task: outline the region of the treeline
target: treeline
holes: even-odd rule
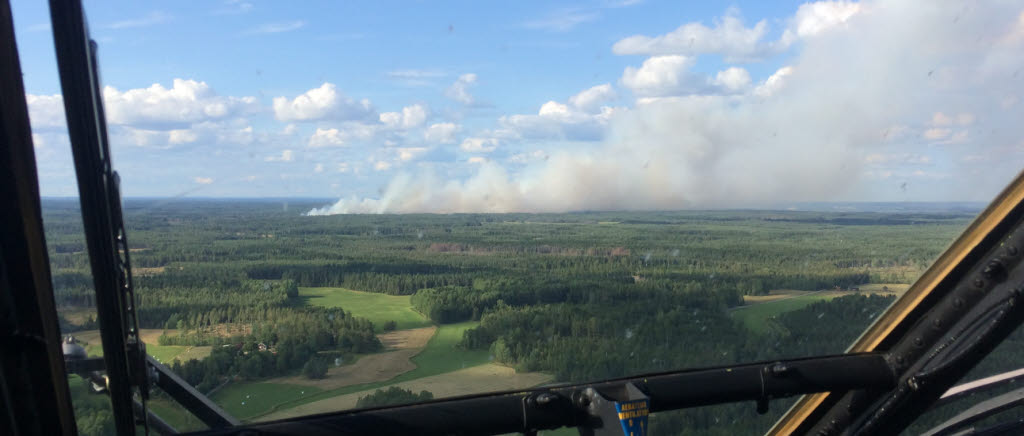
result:
[[[249,341],[261,342],[270,345],[283,341],[309,342],[314,349],[319,350],[335,347],[350,349],[354,352],[369,352],[379,349],[380,343],[373,333],[374,327],[372,323],[364,318],[352,316],[342,309],[334,308],[306,307],[299,309],[288,309],[276,308],[261,310],[255,309],[239,312],[245,316],[237,318],[235,322],[247,326],[250,333],[240,336],[225,336],[221,330],[213,328],[183,329],[176,335],[162,334],[158,340],[160,345],[219,345]]]
[[[249,277],[255,279],[288,280],[296,282],[299,286],[320,287],[324,286],[345,287],[371,292],[376,292],[394,295],[411,295],[420,289],[456,285],[467,285],[471,283],[471,275],[448,266],[398,262],[393,260],[376,264],[360,262],[347,264],[330,263],[326,264],[266,264],[249,267],[246,272]]]
[[[437,323],[453,323],[468,320],[477,320],[500,303],[517,307],[563,303],[584,304],[626,304],[652,306],[662,304],[676,306],[700,307],[708,309],[733,307],[742,304],[742,296],[735,287],[694,281],[679,282],[664,280],[645,280],[637,283],[632,277],[580,278],[573,280],[560,280],[553,278],[521,277],[506,277],[501,279],[477,280],[472,287],[451,287],[420,290],[410,298],[415,309]]]
[[[136,291],[139,304],[140,324],[143,328],[177,328],[178,321],[184,321],[184,328],[199,328],[215,324],[245,322],[260,318],[260,313],[275,308],[282,308],[290,304],[290,300],[298,296],[298,286],[292,281],[243,280],[228,287],[183,287],[169,286],[160,288],[142,287]]]
[[[363,318],[354,317],[340,309],[308,308],[300,310],[268,310],[265,318],[253,324],[251,334],[238,336],[222,337],[210,334],[199,336],[160,336],[159,345],[195,345],[199,342],[212,345],[213,349],[210,356],[201,361],[193,359],[183,363],[177,361],[172,365],[175,372],[202,391],[209,390],[230,378],[254,379],[289,374],[304,367],[310,362],[316,360],[316,365],[323,365],[323,359],[329,358],[322,353],[334,354],[341,353],[353,354],[379,351],[383,346],[374,334],[372,323]]]
[[[421,402],[431,400],[435,397],[430,391],[423,390],[417,394],[410,390],[395,386],[384,389],[379,389],[368,395],[358,398],[356,405],[356,409]]]

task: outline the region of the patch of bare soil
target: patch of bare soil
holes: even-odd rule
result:
[[[163,273],[166,269],[166,267],[136,267],[132,268],[133,272],[133,276],[141,277],[157,275]]]
[[[101,343],[99,330],[88,330],[71,333],[79,342],[87,343],[91,345],[100,345]],[[151,344],[156,344],[159,336],[165,332],[165,330],[159,329],[140,329],[140,337],[144,343]],[[178,334],[177,330],[166,330],[168,336],[173,336]]]

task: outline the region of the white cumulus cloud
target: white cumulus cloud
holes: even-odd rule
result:
[[[432,124],[424,131],[424,139],[429,142],[445,144],[450,144],[456,142],[456,134],[461,130],[461,126],[455,123],[446,122]]]
[[[615,99],[617,96],[611,85],[607,84],[598,85],[584,90],[569,98],[569,104],[583,111],[590,112],[599,110],[601,105],[606,102]]]
[[[323,128],[317,128],[317,129],[310,138],[308,144],[311,147],[341,146],[347,144],[343,135],[338,129],[334,128],[327,129]]]
[[[724,89],[729,92],[739,92],[744,90],[751,84],[751,78],[749,74],[745,69],[738,67],[731,67],[717,73],[714,80],[714,84]]]
[[[445,95],[451,99],[466,105],[471,105],[475,103],[475,98],[470,92],[470,88],[475,87],[477,80],[477,75],[472,73],[462,74],[446,91]]]
[[[290,162],[294,160],[294,155],[293,151],[289,149],[284,149],[279,155],[266,157],[264,160],[268,162]]]
[[[529,140],[542,139],[553,139],[579,141],[595,141],[604,138],[609,120],[619,110],[606,106],[600,107],[595,114],[581,110],[577,105],[560,103],[555,101],[549,101],[542,105],[537,114],[516,114],[499,117],[499,124],[507,131],[513,133],[517,137]]]
[[[273,99],[273,108],[275,116],[278,120],[285,121],[347,120],[364,120],[370,118],[376,118],[374,109],[369,99],[356,100],[340,93],[334,84],[326,82],[319,87],[312,89],[292,99],[285,97],[277,97]]]
[[[862,10],[860,4],[846,1],[821,1],[802,4],[795,14],[787,20],[787,25],[778,40],[770,41],[765,39],[770,29],[767,20],[759,21],[751,27],[747,27],[737,9],[731,8],[721,17],[713,21],[711,26],[698,22],[685,23],[673,31],[657,36],[635,35],[623,39],[613,44],[613,53],[621,55],[667,55],[674,54],[692,56],[704,54],[720,54],[729,62],[756,61],[785,50],[798,40],[813,37],[828,30],[845,24]]]
[[[622,84],[638,95],[651,97],[677,95],[685,90],[693,88],[693,82],[688,70],[694,65],[695,59],[675,54],[664,56],[654,56],[644,61],[640,68],[626,67],[621,80]]]
[[[800,6],[791,21],[790,27],[783,36],[783,41],[792,38],[794,34],[799,37],[804,38],[816,35],[830,29],[844,24],[861,10],[861,5],[855,2],[843,1],[821,1],[810,3],[806,3]]]
[[[464,139],[460,146],[460,149],[467,152],[480,152],[484,153],[494,151],[499,145],[499,141],[495,138],[491,138],[471,137]]]
[[[670,54],[693,55],[712,53],[721,54],[732,60],[742,60],[761,57],[772,48],[762,41],[768,30],[768,23],[763,19],[751,27],[747,27],[734,8],[724,16],[716,20],[711,27],[699,22],[687,23],[668,33],[654,37],[636,35],[625,38],[615,43],[612,48],[613,52],[620,55],[666,55]]]
[[[121,91],[111,86],[106,86],[103,91],[106,117],[109,124],[125,125],[156,130],[180,128],[189,124],[223,119],[253,110],[258,106],[255,97],[225,97],[217,95],[209,85],[200,81],[181,79],[174,79],[172,88],[166,88],[158,83],[146,88],[132,89]]]
[[[65,118],[63,102],[61,95],[40,95],[26,94],[26,100],[28,104],[30,123],[34,129],[44,128],[61,127],[65,126]]]
[[[399,128],[408,129],[421,126],[427,119],[429,112],[425,105],[419,104],[404,107],[401,112],[386,112],[379,115],[380,122],[389,127],[394,128]]]

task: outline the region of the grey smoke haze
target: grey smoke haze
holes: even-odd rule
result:
[[[579,210],[660,210],[715,207],[753,207],[781,202],[826,200],[864,191],[870,181],[891,176],[876,165],[891,160],[928,163],[917,176],[964,177],[993,192],[1022,167],[1021,102],[1024,59],[1024,8],[1016,2],[881,1],[860,3],[859,11],[845,22],[807,37],[794,48],[787,66],[765,81],[718,91],[705,86],[675,86],[667,95],[637,99],[631,108],[616,110],[609,120],[605,139],[590,148],[573,147],[547,151],[548,159],[518,168],[489,160],[466,179],[448,179],[429,171],[401,174],[392,179],[379,198],[346,198],[308,214],[440,212],[559,212]],[[992,166],[979,174],[976,164],[989,160]],[[688,74],[689,80],[711,80]],[[963,186],[964,193],[978,187]]]

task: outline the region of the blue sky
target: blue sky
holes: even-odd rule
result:
[[[751,206],[825,200],[987,200],[1020,169],[1019,82],[1021,8],[1008,1],[982,5],[947,1],[919,8],[912,2],[702,2],[609,0],[596,2],[188,2],[85,2],[93,36],[98,41],[115,159],[128,196],[284,196],[342,198],[329,211],[556,211],[566,209],[660,209]],[[75,191],[45,1],[14,1],[13,10],[44,195],[73,195]]]

